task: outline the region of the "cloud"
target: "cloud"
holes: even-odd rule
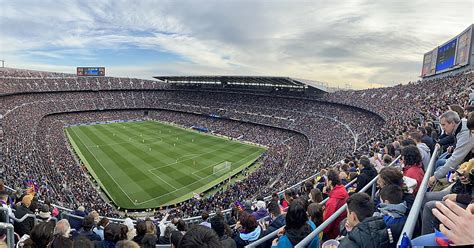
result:
[[[107,62],[111,74],[120,73],[148,78],[152,75],[163,74],[189,75],[194,74],[219,75],[224,74],[289,76],[326,82],[333,86],[344,86],[347,82],[358,88],[376,85],[391,85],[416,79],[420,72],[423,54],[458,34],[473,22],[472,1],[462,0],[454,2],[436,1],[376,1],[360,0],[348,1],[338,0],[330,1],[249,1],[143,1],[109,0],[105,1],[75,0],[53,1],[0,0],[0,54],[8,64],[19,66],[56,68],[52,65],[72,65],[87,62],[103,64]],[[127,50],[127,57],[113,63],[117,53]],[[157,55],[156,61],[142,56],[144,50]],[[159,54],[171,54],[172,59],[162,62]],[[123,60],[129,61],[128,67],[123,64]]]

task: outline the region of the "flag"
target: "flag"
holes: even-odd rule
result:
[[[401,242],[399,248],[407,248],[412,247],[411,240],[406,234],[407,233],[403,233],[403,237]]]
[[[24,180],[24,184],[27,189],[28,190],[26,190],[28,194],[36,194],[34,193],[38,192],[38,186],[35,180],[33,179],[26,179],[28,180]]]
[[[452,244],[446,236],[441,232],[435,229],[435,239],[436,243],[440,245],[442,247],[447,247],[451,244]]]

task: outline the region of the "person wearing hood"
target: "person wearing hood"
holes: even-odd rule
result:
[[[268,204],[267,208],[269,213],[271,217],[271,221],[263,236],[265,236],[279,229],[285,225],[285,215],[282,214],[281,211],[280,207],[277,201],[272,201]],[[268,240],[265,244],[264,247],[271,247],[272,240]]]
[[[283,247],[281,248],[293,247],[300,242],[314,230],[316,229],[315,224],[310,220],[308,218],[305,207],[307,205],[301,200],[296,198],[290,205],[287,213],[285,219],[286,225],[283,231],[283,235],[273,241],[272,247]],[[319,238],[317,235],[310,243],[308,247],[311,248],[315,248],[319,247]]]
[[[252,213],[253,216],[258,220],[259,220],[263,218],[268,216],[268,211],[267,211],[265,202],[260,200],[261,201],[257,201],[256,205],[256,209],[258,209]]]
[[[411,192],[408,189],[405,183],[405,178],[402,173],[400,169],[393,167],[385,167],[380,171],[379,176],[377,180],[377,185],[380,190],[375,195],[374,201],[376,206],[380,203],[379,198],[380,200],[380,191],[382,189],[390,185],[395,185],[401,187],[403,192],[403,196],[402,198],[405,202],[407,206],[408,210],[406,213],[407,216],[414,202],[415,198]]]
[[[374,216],[382,216],[387,228],[390,228],[393,236],[394,240],[398,240],[400,236],[406,221],[408,209],[405,201],[403,201],[403,191],[401,187],[396,185],[389,185],[380,190],[380,194],[381,202],[378,207],[378,212],[374,213]],[[395,248],[395,243],[389,247]]]
[[[357,184],[356,192],[358,192],[363,188],[373,179],[377,176],[377,172],[373,165],[371,163],[369,158],[363,155],[360,159],[359,165],[360,173],[358,177],[357,178],[356,184]],[[372,190],[370,187],[366,192],[370,195]]]
[[[262,228],[258,224],[256,218],[247,212],[243,212],[239,218],[239,222],[236,224],[235,228],[236,232],[234,232],[233,238],[236,243],[238,248],[242,248],[263,236]]]
[[[422,159],[421,155],[418,148],[413,145],[403,146],[401,153],[402,158],[401,159],[403,163],[403,175],[411,178],[416,180],[417,185],[413,192],[413,194],[415,197],[421,184],[424,176],[424,172],[421,165]]]
[[[37,220],[40,222],[47,222],[51,220],[51,214],[49,206],[45,204],[44,203],[41,207],[39,214],[37,216]]]
[[[414,140],[416,144],[417,148],[418,148],[422,158],[422,163],[424,171],[426,171],[428,167],[430,161],[431,155],[430,148],[424,143],[422,143],[422,135],[418,131],[414,131],[409,133],[409,138]]]
[[[347,201],[347,218],[345,226],[348,233],[341,241],[338,247],[341,248],[356,247],[371,248],[388,247],[396,244],[397,240],[392,237],[390,238],[383,218],[379,216],[373,216],[374,210],[374,204],[366,193],[356,193],[351,195]],[[388,240],[394,241],[392,243]]]
[[[325,221],[340,208],[344,205],[349,197],[347,191],[340,181],[338,173],[334,169],[330,169],[327,174],[326,186],[323,190],[323,193],[328,193],[329,197],[328,201],[326,202],[325,209],[323,216],[323,220]],[[347,216],[343,213],[324,229],[324,236],[327,239],[332,239],[336,238],[339,234],[339,225],[342,220]]]

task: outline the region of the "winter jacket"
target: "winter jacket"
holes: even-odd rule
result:
[[[374,178],[377,176],[377,172],[374,167],[369,167],[367,168],[363,168],[361,171],[360,175],[358,175],[356,183],[357,183],[356,193],[357,192],[358,192],[364,187]],[[372,189],[371,187],[365,191],[368,195],[371,195]]]
[[[466,205],[470,204],[473,198],[473,183],[467,184],[462,184],[459,178],[451,188],[451,193],[457,194],[456,197],[456,202]]]
[[[94,247],[97,248],[114,248],[116,247],[116,243],[111,241],[105,240],[101,241],[98,241],[94,242]]]
[[[389,204],[381,203],[378,208],[379,212],[374,213],[374,216],[382,216],[387,228],[390,228],[394,240],[398,240],[400,236],[406,221],[408,213],[409,212],[405,202],[397,204]],[[388,247],[395,248],[395,242]]]
[[[224,236],[220,237],[220,241],[221,243],[223,248],[237,248],[237,246],[235,240],[234,240],[226,235],[222,235]]]
[[[73,239],[75,240],[82,236],[90,240],[91,241],[100,241],[102,240],[100,236],[91,230],[89,231],[85,231],[82,227],[81,230],[77,231],[73,233]]]
[[[254,241],[255,241],[263,236],[263,232],[260,226],[257,226],[257,228],[251,232],[247,233],[242,233],[244,232],[237,233],[234,235],[234,239],[238,248],[242,248],[251,243]]]
[[[444,133],[439,137],[439,141],[438,143],[445,149],[449,147],[450,146],[455,144],[455,136],[453,135],[448,135]]]
[[[342,239],[338,247],[341,248],[377,248],[388,247],[390,246],[388,234],[385,223],[382,217],[370,217],[365,219],[354,227],[351,232],[350,231],[346,237]],[[394,240],[395,243],[399,240]]]
[[[255,220],[259,220],[267,216],[268,216],[268,211],[266,209],[262,208],[261,208],[256,211],[252,213],[252,217],[253,216],[257,219]]]
[[[139,247],[147,248],[156,247],[157,241],[158,240],[156,235],[150,234],[145,234],[138,244],[141,246]]]
[[[424,176],[424,172],[420,164],[416,164],[412,165],[409,165],[404,167],[403,170],[403,175],[411,178],[416,180],[417,184],[417,185],[413,192],[413,194],[415,197],[417,193],[419,188],[420,187]]]
[[[28,234],[29,235],[34,226],[34,218],[32,217],[27,217],[24,221],[20,222],[15,221],[14,225],[14,229],[17,234],[19,234],[20,237],[24,235],[24,234]],[[20,219],[25,215],[28,214],[34,214],[30,210],[23,205],[21,205],[17,207],[15,212],[14,213],[15,218]]]
[[[81,229],[82,227],[82,225],[83,219],[77,218],[78,217],[69,216],[68,220],[70,224],[71,229],[75,229],[76,231]],[[83,217],[85,217],[87,214],[83,211],[76,210],[71,213],[71,215],[73,215]]]
[[[467,119],[462,119],[455,130],[454,134],[456,141],[456,146],[451,156],[442,167],[439,168],[434,174],[435,178],[439,180],[445,177],[449,171],[455,170],[459,167],[462,162],[467,161],[471,157],[474,152],[474,136],[471,136],[468,128],[467,127]]]
[[[101,240],[104,240],[104,228],[101,226],[97,227],[94,227],[93,232],[100,236]]]
[[[290,229],[292,230],[285,229],[285,235],[281,236],[278,240],[278,242],[277,246],[273,246],[271,247],[285,248],[289,248],[293,247],[297,244],[307,236],[314,230],[317,229],[315,225],[312,221],[308,220],[307,225],[303,225],[300,229],[296,230]],[[320,240],[319,241],[319,236],[316,236],[310,243],[307,247],[310,248],[318,248]]]
[[[430,160],[431,156],[430,149],[427,145],[423,143],[418,143],[417,146],[418,150],[419,150],[422,157],[422,163],[424,171],[426,171],[428,167]]]
[[[403,202],[404,200],[407,206],[408,211],[406,212],[406,216],[408,216],[409,212],[409,211],[413,205],[415,199],[414,195],[410,193],[405,193],[404,191],[403,198]]]
[[[263,236],[265,236],[277,230],[285,225],[285,215],[282,214],[278,216],[271,222],[266,231],[265,231]],[[264,247],[271,247],[273,239],[271,239],[266,242],[265,243]]]
[[[143,239],[145,235],[139,235],[135,236],[132,240],[138,244],[141,244],[141,242]]]
[[[430,150],[430,154],[432,154],[435,148],[435,143],[432,137],[428,136],[429,135],[424,135],[423,137],[422,135],[421,142],[422,142],[428,146]]]
[[[211,228],[211,224],[207,221],[203,221],[205,222],[202,222],[199,224],[208,228]]]
[[[336,185],[329,193],[329,198],[325,206],[325,210],[323,216],[323,220],[325,221],[335,212],[345,204],[349,196],[344,186],[342,185]],[[332,239],[336,238],[339,234],[339,224],[346,216],[345,210],[338,218],[330,224],[324,229],[324,236],[328,238],[328,239]]]

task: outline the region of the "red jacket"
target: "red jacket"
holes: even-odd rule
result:
[[[343,185],[336,185],[333,190],[329,192],[329,200],[326,202],[325,209],[323,216],[324,221],[328,219],[331,215],[344,205],[349,197],[347,191]],[[339,225],[342,220],[346,217],[347,213],[345,210],[337,219],[327,226],[324,230],[324,236],[330,239],[335,239],[339,234]]]
[[[413,193],[413,194],[415,197],[417,193],[422,182],[424,176],[424,172],[421,166],[421,164],[413,164],[415,165],[405,166],[403,169],[403,175],[407,177],[409,177],[416,180],[417,184],[417,185]]]

